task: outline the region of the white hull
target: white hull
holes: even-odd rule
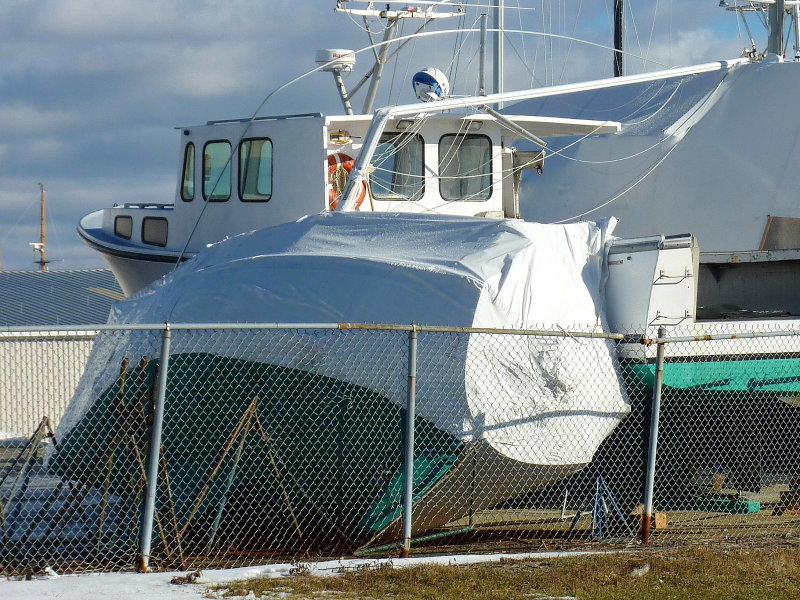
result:
[[[156,261],[151,258],[138,259],[121,257],[101,252],[103,258],[109,266],[118,282],[124,294],[128,297],[145,286],[169,273],[175,267],[175,263]]]

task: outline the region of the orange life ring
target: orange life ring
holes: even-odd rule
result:
[[[343,191],[349,175],[355,165],[355,160],[347,154],[341,153],[334,153],[327,156],[328,168],[328,183],[330,186],[328,194],[328,198],[329,210],[335,210],[338,206],[340,197]],[[355,203],[355,210],[358,210],[366,197],[366,182],[362,182],[362,188]]]

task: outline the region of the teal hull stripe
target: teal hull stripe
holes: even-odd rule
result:
[[[725,360],[690,362],[667,362],[664,367],[664,385],[675,389],[696,390],[800,393],[800,358],[770,358],[749,360]],[[654,380],[655,364],[629,363],[626,367],[629,384],[633,385],[638,382],[652,387]]]

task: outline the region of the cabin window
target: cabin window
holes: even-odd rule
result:
[[[130,240],[132,236],[132,217],[128,216],[116,216],[114,222],[114,231],[117,236]]]
[[[156,217],[144,217],[142,224],[142,241],[145,243],[162,247],[167,245],[168,223],[166,218]]]
[[[491,172],[492,174],[491,141],[486,135],[466,134],[448,134],[441,138],[439,144],[439,187],[442,198],[446,200],[465,201],[480,201],[488,199],[492,192]]]
[[[230,198],[231,190],[231,144],[227,141],[216,141],[205,144],[203,159],[203,195],[206,200],[215,201],[226,201]]]
[[[242,201],[270,201],[272,190],[272,142],[268,139],[249,139],[241,143],[239,155],[239,193]]]
[[[181,198],[185,201],[191,201],[194,197],[194,173],[195,155],[194,144],[190,142],[186,145],[184,157],[183,171],[181,191]]]
[[[380,141],[373,158],[374,171],[370,174],[370,181],[373,198],[381,200],[418,200],[424,195],[424,143],[422,137],[416,134],[391,133],[382,135]]]

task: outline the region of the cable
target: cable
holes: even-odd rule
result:
[[[562,71],[558,81],[563,82],[565,79],[567,66],[574,42],[570,40],[565,55],[564,59],[562,62]],[[576,12],[575,20],[573,24],[572,32],[572,36],[575,36],[580,18],[583,6],[583,0],[580,0],[578,8]]]
[[[669,149],[664,156],[660,159],[638,179],[621,192],[604,202],[592,208],[577,215],[564,219],[553,221],[554,225],[582,218],[589,214],[607,206],[629,192],[636,187],[658,168],[671,154],[680,144],[681,140],[679,139],[672,148]],[[728,75],[727,72],[722,78],[715,88],[700,105],[696,106],[691,117],[698,112],[714,97],[721,87]]]

